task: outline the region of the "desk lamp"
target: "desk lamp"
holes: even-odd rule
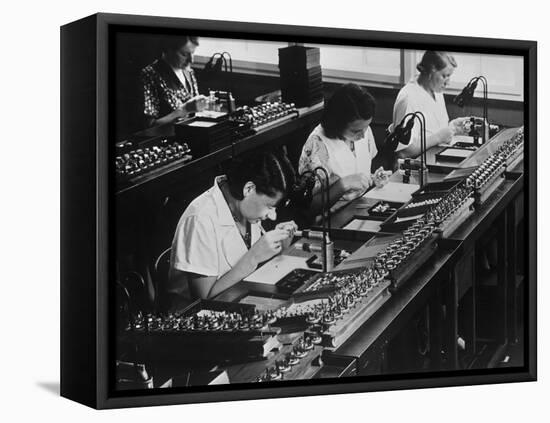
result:
[[[481,81],[483,86],[483,119],[482,142],[483,145],[486,141],[486,130],[488,122],[488,86],[487,79],[483,76],[478,76],[471,79],[463,89],[461,93],[456,96],[453,101],[457,105],[462,108],[466,103],[472,101],[474,93],[477,87],[478,82]],[[472,124],[472,132],[474,129],[475,121],[473,126]],[[477,140],[476,143],[477,146]]]
[[[420,155],[420,187],[422,188],[424,184],[424,172],[426,165],[426,128],[425,117],[423,113],[419,111],[416,111],[405,115],[401,121],[386,138],[385,143],[390,143],[390,145],[395,145],[394,149],[396,148],[398,143],[409,145],[413,128],[416,120],[418,120],[420,127],[421,154]]]
[[[334,263],[333,243],[330,239],[331,223],[330,198],[329,191],[329,176],[327,171],[323,167],[319,166],[312,170],[308,170],[299,175],[299,179],[309,176],[314,179],[318,179],[323,186],[323,190],[321,198],[322,222],[322,234],[319,238],[318,234],[312,231],[301,231],[302,236],[314,239],[321,238],[322,243],[323,265],[323,273],[332,270]],[[306,251],[311,251],[311,247],[310,244],[304,243],[302,248]],[[312,185],[306,182],[305,186],[308,191],[313,189],[314,184]],[[323,173],[325,177],[324,180],[319,177],[319,172]],[[308,192],[308,196],[312,195]]]

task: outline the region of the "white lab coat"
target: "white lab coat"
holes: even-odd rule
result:
[[[445,103],[444,97],[442,93],[435,93],[435,99],[423,88],[418,83],[415,78],[406,84],[399,92],[393,110],[393,122],[392,129],[399,124],[406,114],[419,111],[424,114],[426,122],[426,138],[444,128],[448,127],[449,119]],[[412,145],[416,145],[420,149],[420,125],[417,119],[412,132],[410,143],[407,145],[399,143],[397,151],[404,149]],[[443,139],[439,142],[450,142],[450,132],[449,139]]]
[[[169,280],[172,280],[173,270],[176,269],[180,271],[207,276],[215,276],[218,280],[233,267],[244,255],[247,251],[246,245],[236,225],[227,203],[220,189],[218,184],[225,180],[225,176],[217,176],[215,180],[213,187],[193,200],[180,218],[172,243]],[[167,291],[188,297],[188,282],[175,286],[169,283]],[[251,246],[262,236],[263,230],[260,223],[252,223],[251,228]]]

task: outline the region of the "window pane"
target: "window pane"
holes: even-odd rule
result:
[[[306,44],[309,46],[319,47],[321,64],[322,68],[326,69],[365,73],[368,74],[382,74],[387,76],[400,77],[400,49],[394,49],[357,47],[351,47],[335,45],[315,44]]]
[[[485,76],[488,82],[489,93],[500,94],[510,94],[523,98],[523,57],[486,54],[460,53],[452,53],[456,60],[458,65],[453,74],[450,86],[451,89],[461,89],[474,77],[482,75]],[[414,51],[415,63],[418,63],[421,59],[424,51]],[[478,89],[475,96],[481,96],[481,84]]]
[[[254,41],[231,39],[201,37],[199,46],[196,51],[196,55],[210,57],[213,53],[228,51],[234,61],[235,60],[278,65],[278,49],[289,45],[285,42]]]
[[[502,56],[498,56],[486,56],[482,58],[480,74],[485,76],[488,80],[490,91],[503,91],[509,88],[514,93],[523,96],[523,57]]]

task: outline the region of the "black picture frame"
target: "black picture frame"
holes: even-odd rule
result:
[[[296,396],[528,381],[537,380],[537,339],[536,233],[537,43],[530,41],[449,36],[356,30],[143,16],[108,14],[99,13],[61,27],[61,352],[61,395],[94,408],[111,408]],[[314,39],[335,43],[367,42],[372,46],[423,49],[466,50],[470,52],[498,53],[503,51],[524,57],[524,93],[526,136],[528,140],[525,157],[525,207],[526,231],[530,234],[525,244],[526,267],[525,324],[525,364],[522,368],[447,372],[402,376],[359,377],[343,382],[336,380],[324,382],[302,381],[284,384],[270,383],[260,388],[256,385],[244,386],[198,387],[182,392],[127,392],[114,394],[109,387],[110,316],[109,277],[113,273],[112,240],[113,233],[112,198],[113,183],[109,165],[112,154],[109,142],[112,105],[109,100],[112,87],[110,35],[118,29],[127,27],[172,32],[186,30],[228,37],[255,37],[286,40]]]

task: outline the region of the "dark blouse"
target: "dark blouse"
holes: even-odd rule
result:
[[[186,87],[180,80],[169,65],[163,59],[159,59],[142,69],[141,76],[143,88],[144,104],[143,112],[146,119],[157,119],[162,117],[183,106],[183,104],[191,98],[199,94],[197,82],[194,72],[190,69],[188,83],[190,87]]]

